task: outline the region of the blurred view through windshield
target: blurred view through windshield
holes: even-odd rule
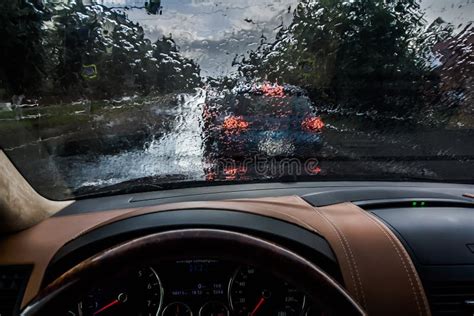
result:
[[[471,182],[474,174],[474,81],[474,0],[147,0],[16,0],[0,2],[0,146],[28,180],[43,195],[57,199],[186,185],[193,182],[205,184],[226,182],[324,180],[413,180]]]

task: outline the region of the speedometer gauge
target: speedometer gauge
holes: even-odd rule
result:
[[[254,316],[264,315],[273,316],[296,316],[301,315],[304,307],[305,298],[303,294],[288,283],[277,278],[269,274],[249,266],[243,266],[237,269],[229,285],[229,299],[232,310],[235,315]]]

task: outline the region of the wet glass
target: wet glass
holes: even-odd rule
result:
[[[241,0],[19,0],[0,3],[0,28],[3,38],[0,47],[0,147],[39,193],[54,199],[66,199],[112,193],[152,190],[216,182],[229,183],[253,181],[386,180],[472,182],[474,125],[473,84],[474,4],[473,0],[263,0],[259,1]]]

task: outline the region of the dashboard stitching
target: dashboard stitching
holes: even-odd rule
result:
[[[367,306],[363,289],[359,274],[357,268],[352,266],[353,264],[349,257],[347,253],[348,249],[346,249],[346,246],[341,238],[341,233],[337,228],[321,211],[316,208],[315,209],[326,222],[328,222],[331,227],[335,232],[341,244],[346,258],[349,263],[349,272],[350,270],[352,280],[355,286],[356,294],[357,298],[363,302],[361,302],[364,308],[367,309]],[[353,270],[354,268],[357,274],[357,276],[358,282],[360,287],[361,295],[359,295],[359,289],[354,276]],[[348,244],[347,247],[351,247]],[[348,241],[344,238],[346,242]],[[354,264],[355,266],[355,261]]]
[[[430,314],[428,304],[427,299],[425,295],[423,295],[423,291],[424,291],[420,280],[415,272],[414,273],[414,277],[419,289],[421,298],[422,298],[423,303],[425,310],[428,313],[426,314]],[[411,260],[408,258],[408,254],[406,253],[404,248],[403,247],[402,252],[407,258],[410,268],[411,266],[412,271],[416,271],[416,270]]]
[[[360,288],[362,299],[362,303],[365,307],[367,306],[366,301],[364,287],[363,287],[358,268],[355,258],[353,255],[352,249],[350,245],[343,232],[322,212],[320,212],[323,217],[325,217],[328,222],[334,227],[338,234],[340,234],[343,239],[345,242],[352,260],[355,271]]]
[[[421,282],[417,275],[416,270],[409,256],[404,247],[399,245],[399,249],[406,259],[410,267],[413,274],[415,280],[417,284],[419,293],[422,299],[424,305],[425,311],[429,314],[428,302],[427,302],[426,298],[423,294],[423,288],[421,284]],[[388,233],[392,238],[397,245],[400,242],[396,238],[392,236],[392,232],[384,227],[378,220],[374,218],[370,215],[366,213],[366,215],[370,217],[373,220],[377,222],[384,228],[388,231]]]
[[[409,281],[414,295],[418,311],[419,311],[419,315],[423,315],[423,313],[420,307],[419,299],[418,298],[418,294],[421,293],[416,291],[413,281],[411,277],[411,272],[407,267],[405,260],[401,254],[400,251],[389,234],[388,234],[384,228],[381,224],[371,217],[364,211],[362,211],[363,214],[377,225],[377,226],[384,234],[390,242],[397,253],[408,276]],[[427,313],[428,315],[430,314],[426,310],[426,315]],[[417,291],[421,291],[419,287]],[[426,309],[426,306],[424,306],[425,308]]]
[[[353,263],[354,268],[356,272],[357,278],[360,288],[362,294],[362,298],[363,304],[365,307],[367,305],[366,302],[364,287],[363,287],[359,271],[351,246],[342,230],[340,230],[336,225],[335,227],[338,231],[343,239],[347,245],[348,251]],[[330,221],[329,217],[328,220]]]

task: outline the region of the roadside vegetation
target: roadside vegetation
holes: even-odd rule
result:
[[[3,31],[3,38],[0,50],[0,100],[11,100],[15,103],[34,102],[41,104],[68,103],[82,99],[109,99],[124,96],[156,94],[190,90],[201,84],[200,70],[197,64],[181,55],[173,39],[165,37],[153,43],[144,37],[143,27],[129,20],[125,14],[100,5],[84,6],[81,1],[72,1],[68,4],[49,2],[44,6],[40,0],[20,0],[18,1],[3,1],[0,5],[0,27]]]
[[[250,80],[266,80],[292,84],[305,88],[317,104],[330,111],[348,115],[361,114],[368,118],[379,119],[385,117],[429,123],[442,123],[459,111],[473,112],[473,53],[474,37],[472,24],[457,34],[453,33],[453,26],[439,19],[428,26],[418,0],[399,0],[395,1],[373,0],[344,1],[340,0],[301,0],[294,13],[293,22],[286,28],[282,28],[274,41],[263,41],[258,48],[243,58],[234,61],[239,67],[240,74]],[[464,71],[455,71],[452,66]]]

